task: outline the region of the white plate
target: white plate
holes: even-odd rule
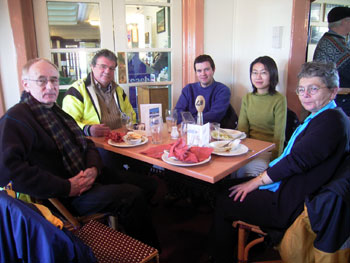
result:
[[[212,153],[217,155],[224,156],[236,156],[244,154],[248,152],[249,150],[250,149],[246,146],[242,144],[239,144],[237,148],[236,149],[232,151],[232,150],[228,152],[216,152],[214,148],[214,151]]]
[[[146,136],[142,136],[141,142],[138,144],[133,144],[135,145],[129,144],[125,143],[127,142],[123,142],[117,143],[119,142],[114,142],[114,141],[110,139],[106,142],[110,145],[118,147],[134,147],[142,145],[147,143],[148,142],[148,138]]]
[[[243,132],[237,130],[229,129],[219,129],[224,132],[221,132],[219,137],[216,131],[212,131],[211,134],[212,138],[219,140],[223,140],[240,139],[244,139],[246,138],[246,134]]]
[[[172,165],[179,166],[195,166],[203,164],[209,162],[211,158],[211,156],[210,156],[205,160],[201,162],[195,163],[188,163],[180,161],[172,157],[169,158],[167,152],[164,152],[163,156],[162,154],[162,160],[167,163]]]

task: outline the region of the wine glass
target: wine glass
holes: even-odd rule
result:
[[[131,114],[129,114],[122,112],[121,115],[121,125],[123,130],[127,132],[129,130],[133,130],[133,126]]]

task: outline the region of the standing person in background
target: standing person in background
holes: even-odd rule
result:
[[[271,152],[267,152],[261,155],[237,171],[237,177],[240,178],[246,176],[257,176],[268,167],[269,162],[273,159],[277,158],[282,152],[285,138],[285,133],[287,110],[287,104],[285,96],[275,90],[279,80],[277,65],[271,57],[263,56],[254,60],[250,66],[250,78],[253,88],[253,92],[246,94],[243,98],[238,123],[238,130],[246,133],[249,138],[272,142],[276,145],[275,149]]]
[[[319,41],[316,47],[313,58],[314,61],[334,62],[336,66],[339,73],[340,83],[340,88],[350,88],[350,43],[345,41],[350,32],[350,8],[346,7],[334,7],[328,14],[328,23],[329,31],[325,33]]]
[[[349,40],[350,28],[350,8],[346,7],[335,7],[327,14],[329,31],[325,33],[319,41],[316,47],[313,58],[314,61],[334,62],[339,73],[340,83],[340,88],[346,88],[350,89],[350,44]],[[342,107],[346,114],[350,117],[350,90],[345,92],[341,90],[336,99],[336,102],[339,107]]]
[[[197,117],[197,110],[195,106],[195,101],[198,95],[202,95],[205,99],[205,107],[203,113],[203,123],[212,122],[222,122],[229,109],[233,109],[230,103],[231,92],[229,88],[223,84],[214,80],[215,66],[213,59],[208,55],[199,55],[194,62],[194,69],[199,82],[187,84],[183,89],[175,108],[179,114],[178,121],[180,124],[182,120],[181,112],[190,111],[196,121]],[[233,124],[234,128],[237,125]]]
[[[136,115],[128,98],[123,89],[114,82],[114,75],[117,64],[117,58],[113,52],[106,49],[104,49],[97,52],[92,59],[91,64],[91,71],[86,78],[78,80],[70,87],[63,98],[62,109],[74,118],[86,136],[100,137],[105,136],[112,130],[122,127],[122,115],[129,115],[134,123],[136,120]],[[104,183],[117,183],[126,182],[137,185],[145,190],[146,195],[150,198],[154,195],[157,187],[156,181],[145,173],[148,173],[149,167],[127,158],[101,148],[98,148],[104,164],[109,171],[101,180]],[[118,171],[119,177],[114,173]],[[124,170],[128,170],[131,166],[131,169],[127,172]],[[134,174],[129,172],[134,170]]]

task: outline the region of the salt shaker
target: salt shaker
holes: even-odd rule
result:
[[[177,127],[178,126],[173,126],[171,132],[171,139],[178,139],[179,137],[179,133]]]

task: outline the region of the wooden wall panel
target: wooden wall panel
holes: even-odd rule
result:
[[[193,63],[195,59],[198,55],[203,54],[204,46],[204,0],[183,0],[182,8],[183,32],[183,87],[187,84],[196,81],[195,73],[193,67]]]
[[[306,53],[308,34],[309,15],[310,9],[310,0],[294,0],[293,4],[291,42],[291,48],[290,56],[288,64],[288,71],[287,88],[286,92],[288,107],[296,113],[300,119],[304,119],[303,113],[303,109],[295,92],[297,85],[297,75],[299,71],[302,64],[306,62]]]
[[[27,61],[38,56],[37,49],[35,34],[34,16],[32,0],[8,0],[8,5],[11,25],[13,33],[14,40],[17,58],[18,80],[20,85],[20,89],[22,92],[21,79],[21,72],[22,68]]]

